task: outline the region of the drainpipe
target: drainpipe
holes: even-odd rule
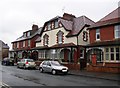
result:
[[[78,59],[78,35],[77,37],[77,61]]]

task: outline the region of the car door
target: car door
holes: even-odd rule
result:
[[[19,64],[21,68],[22,67],[24,66],[25,59],[22,59]]]
[[[46,67],[47,72],[51,72],[51,68],[52,70],[51,65],[51,64],[48,60]]]
[[[19,67],[21,67],[21,63],[22,61],[21,59],[18,63]]]
[[[47,71],[46,67],[47,65],[47,61],[44,61],[42,65],[42,69],[46,72]]]

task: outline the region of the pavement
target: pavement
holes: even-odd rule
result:
[[[70,70],[69,73],[70,75],[81,76],[93,78],[103,79],[107,80],[111,80],[120,82],[120,74],[110,73],[96,72],[89,72],[85,70],[76,71],[74,70]]]

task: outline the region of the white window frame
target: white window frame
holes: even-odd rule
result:
[[[96,29],[96,41],[100,40],[100,29]],[[99,40],[97,37],[99,34]]]
[[[30,32],[27,32],[27,37],[31,36],[30,35]]]
[[[112,61],[114,61],[115,59],[115,53],[114,55],[115,51],[114,47],[111,47],[110,48],[110,60]],[[113,48],[114,51],[112,53],[111,49],[112,48]],[[112,54],[113,54],[113,60],[112,60],[111,55]]]
[[[120,61],[120,47],[116,47],[115,46],[115,50],[116,54],[115,52],[115,58],[117,53],[118,55],[119,53],[119,60],[115,60],[118,61]],[[116,49],[117,48],[119,48],[119,52],[116,51]]]
[[[62,44],[63,42],[63,32],[61,31],[59,31],[57,37],[58,35],[58,44]]]
[[[84,57],[84,49],[80,49],[80,59],[83,59]],[[81,51],[82,51],[82,52],[81,53]],[[82,55],[82,56],[81,57],[81,55]]]
[[[51,23],[48,23],[48,30],[51,30]]]
[[[30,40],[28,40],[28,46],[30,46]]]
[[[17,48],[19,48],[19,42],[17,42]]]
[[[104,55],[105,59],[104,58],[105,62],[120,62],[120,58],[119,60],[116,60],[116,55],[117,51],[116,53],[116,48],[119,48],[119,52],[118,52],[120,56],[120,46],[115,46],[113,47],[107,47],[103,50],[105,51]],[[111,54],[114,54],[114,60],[111,60]],[[108,60],[107,58],[106,60],[106,54],[110,55],[109,56]],[[110,49],[109,50],[108,53],[106,53],[106,48]],[[114,52],[111,52],[111,48],[115,49],[114,50]]]
[[[25,47],[25,41],[23,41],[23,47]]]
[[[120,23],[119,25],[115,25],[114,30],[114,32],[115,36],[113,37],[118,38],[120,38]]]
[[[56,20],[54,25],[56,25],[53,27],[58,28],[59,27],[58,22],[58,20]]]
[[[45,45],[48,45],[48,41],[47,37],[45,37],[44,42]]]

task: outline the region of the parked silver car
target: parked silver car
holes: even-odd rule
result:
[[[17,63],[17,67],[20,68],[25,68],[23,69],[30,68],[36,68],[36,65],[34,61],[32,60],[34,59],[22,59],[18,62]]]
[[[40,64],[39,68],[40,72],[50,72],[54,75],[58,73],[59,72],[67,74],[68,72],[68,67],[62,65],[57,61],[44,61]]]

